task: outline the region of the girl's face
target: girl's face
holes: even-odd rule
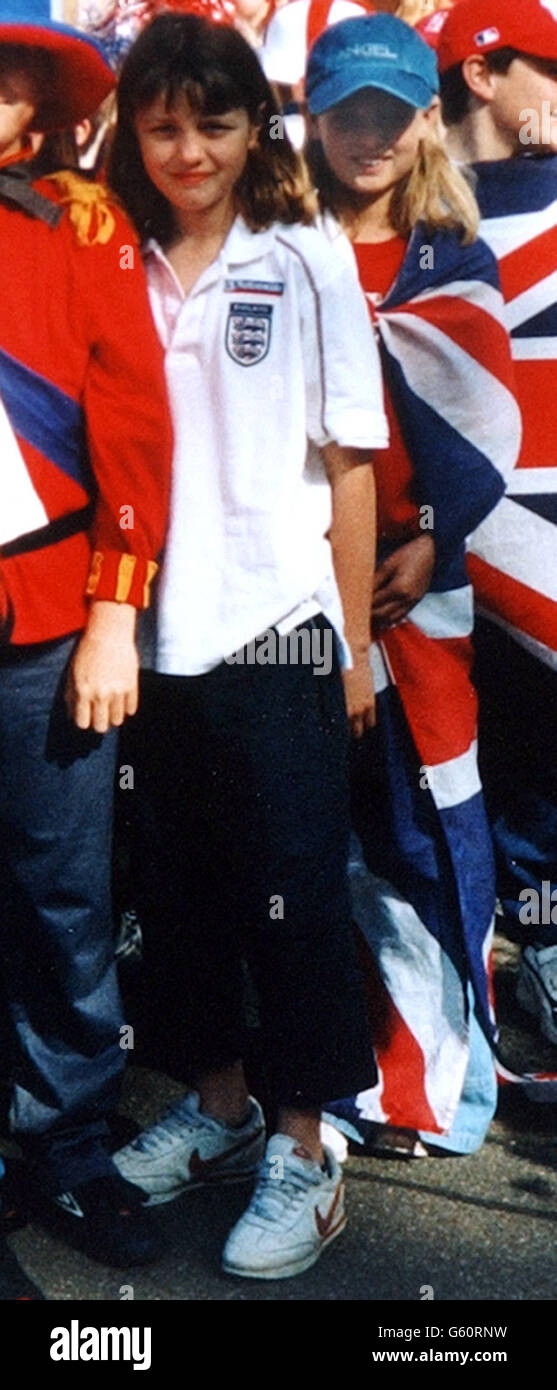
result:
[[[169,109],[162,95],[136,116],[136,131],[146,172],[153,184],[179,214],[202,214],[221,206],[233,205],[234,189],[244,170],[249,152],[257,143],[259,128],[251,123],[246,110],[242,108],[232,109],[220,115],[211,115],[195,112],[184,97],[179,97]]]
[[[416,159],[420,143],[437,119],[438,102],[434,101],[428,111],[418,111],[387,93],[368,88],[354,94],[314,119],[314,129],[321,142],[328,163],[335,177],[354,193],[372,196],[390,191],[410,172]]]

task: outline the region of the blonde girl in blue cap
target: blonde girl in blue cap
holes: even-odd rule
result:
[[[476,760],[476,700],[471,678],[472,597],[464,562],[465,538],[498,501],[517,454],[520,421],[512,390],[511,363],[494,258],[476,236],[479,215],[469,187],[446,157],[438,132],[438,84],[435,57],[415,31],[388,14],[344,20],[321,36],[310,54],[305,85],[311,121],[309,157],[331,239],[347,231],[377,334],[383,366],[391,444],[376,462],[378,505],[378,556],[372,612],[378,719],[353,751],[353,821],[359,840],[352,863],[354,909],[365,940],[375,1013],[380,1082],[329,1109],[345,1132],[373,1145],[415,1155],[427,1153],[426,1142],[467,1153],[480,1145],[494,1110],[496,1096],[486,964],[495,902],[492,854]]]

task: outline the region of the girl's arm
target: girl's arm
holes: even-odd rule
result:
[[[353,733],[358,737],[375,722],[374,692],[369,659],[371,637],[370,626],[376,539],[375,486],[369,451],[329,443],[322,450],[332,492],[333,519],[329,535],[332,548],[335,573],[343,608],[345,638],[351,654],[352,665],[343,672],[347,711]]]

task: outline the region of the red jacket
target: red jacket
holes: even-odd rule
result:
[[[153,324],[136,237],[123,213],[106,202],[105,192],[68,173],[32,185],[54,202],[68,204],[56,228],[12,206],[0,205],[0,263],[3,269],[0,302],[0,394],[28,475],[46,515],[46,524],[9,539],[0,549],[0,642],[35,643],[79,631],[87,620],[88,595],[147,607],[150,583],[164,539],[173,442],[165,386],[162,350]],[[10,472],[0,471],[0,516],[3,488],[9,488]]]

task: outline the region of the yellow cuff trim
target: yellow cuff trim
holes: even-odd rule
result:
[[[121,558],[118,565],[116,593],[115,598],[117,602],[126,602],[129,596],[133,580],[134,573],[137,561],[135,556],[125,554]]]
[[[97,551],[92,555],[90,570],[86,588],[86,596],[92,596],[95,594],[100,578],[103,561],[103,554]]]
[[[158,564],[153,561],[148,561],[147,568],[146,581],[144,586],[143,595],[143,604],[144,608],[148,608],[150,601],[150,589],[151,583],[158,569]]]

